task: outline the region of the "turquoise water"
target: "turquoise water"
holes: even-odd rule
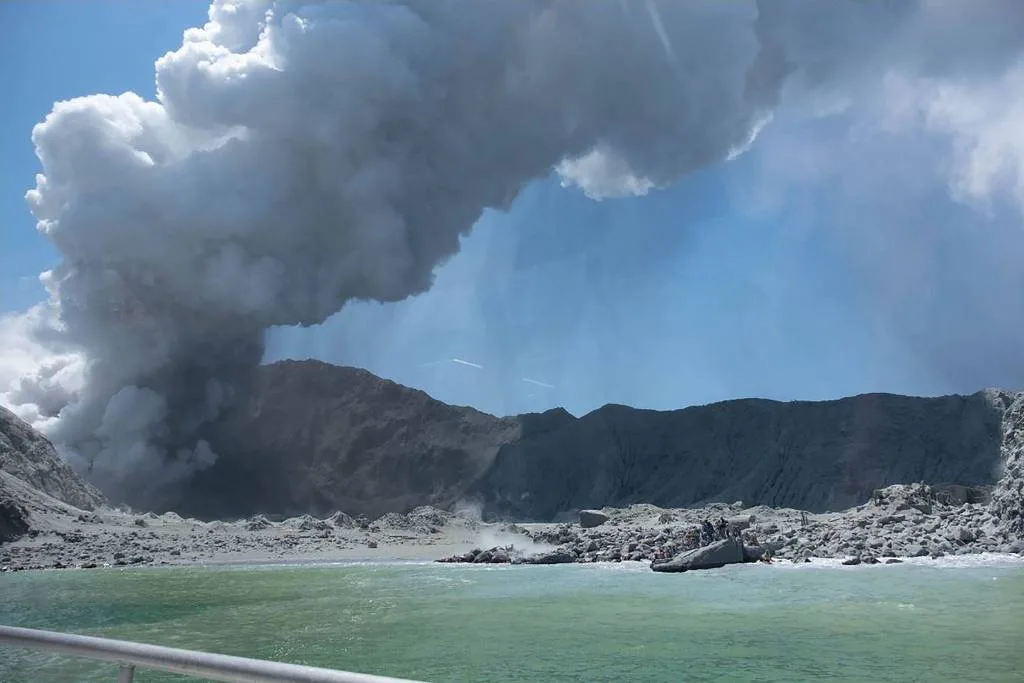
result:
[[[842,567],[748,565],[678,575],[656,574],[641,564],[486,567],[418,564],[104,570],[0,574],[0,622],[434,681],[798,681],[823,679],[877,681],[1024,681],[1024,563],[964,567],[925,565]],[[0,681],[115,681],[115,666],[0,648]],[[141,670],[137,681],[180,681],[184,678]]]

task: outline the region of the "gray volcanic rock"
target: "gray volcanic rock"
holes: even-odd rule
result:
[[[776,549],[775,544],[751,545],[743,544],[743,556],[745,562],[756,562],[760,560],[768,553],[774,553]]]
[[[404,512],[422,504],[445,508],[455,504],[491,464],[501,444],[517,439],[523,430],[520,418],[497,418],[470,408],[446,405],[424,393],[378,377],[366,371],[314,361],[284,361],[261,367],[253,383],[253,397],[209,439],[219,456],[215,464],[158,506],[204,518],[246,516],[261,512],[289,515],[308,514],[324,517],[337,510],[374,517],[390,511]]]
[[[530,556],[523,559],[523,563],[540,565],[555,564],[574,563],[577,559],[576,555],[564,549],[557,549],[555,550]]]
[[[746,561],[743,544],[739,539],[727,538],[712,543],[708,545],[681,553],[670,560],[652,563],[651,569],[657,572],[682,572],[691,570],[716,568],[731,564],[742,563]]]
[[[610,519],[610,516],[598,510],[580,510],[578,514],[581,528],[593,528],[602,525]]]
[[[978,504],[990,503],[992,487],[987,485],[967,486],[956,484],[937,484],[932,487],[937,499],[946,505]]]
[[[245,522],[245,529],[249,531],[260,531],[271,527],[272,523],[263,515],[256,515]]]
[[[56,451],[52,443],[28,424],[0,405],[0,469],[56,499],[85,510],[92,510],[104,503],[104,498],[98,490],[78,476]]]
[[[1021,396],[994,390],[969,395],[925,399],[877,393],[824,402],[778,402],[751,398],[664,412],[609,405],[549,432],[524,437],[503,447],[477,489],[489,516],[528,519],[552,519],[565,510],[648,503],[668,508],[739,499],[754,504],[820,511],[845,509],[867,501],[872,491],[890,484],[917,481],[971,485],[992,484],[1001,459],[1005,404]]]
[[[737,535],[751,526],[754,522],[756,518],[752,515],[741,516],[731,517],[726,520],[729,529],[732,534]]]
[[[261,512],[278,518],[308,514],[323,518],[337,510],[373,518],[426,505],[449,510],[466,501],[487,519],[574,520],[578,510],[651,503],[662,508],[686,508],[718,501],[792,508],[816,512],[845,509],[867,502],[875,489],[911,482],[930,484],[935,501],[945,505],[980,504],[991,496],[998,519],[1020,520],[1022,453],[1024,449],[1024,395],[992,390],[969,395],[926,398],[873,394],[822,402],[790,402],[744,399],[663,412],[608,405],[578,419],[561,409],[500,419],[470,408],[452,406],[359,369],[333,366],[316,361],[285,361],[258,368],[249,397],[208,437],[219,456],[215,464],[153,506],[204,518],[248,517]],[[1003,470],[1012,478],[990,490]]]
[[[1014,396],[1002,395],[1007,410],[1003,421],[1003,450],[1004,456],[1001,466],[1000,477],[992,491],[990,505],[993,513],[1010,532],[1024,537],[1024,393]]]
[[[12,541],[26,534],[29,530],[29,515],[24,506],[7,491],[0,490],[0,544]]]
[[[15,541],[22,535],[44,533],[54,531],[53,519],[60,518],[64,520],[77,519],[87,520],[95,517],[97,513],[83,512],[81,508],[70,505],[48,494],[5,471],[0,470],[0,543]]]

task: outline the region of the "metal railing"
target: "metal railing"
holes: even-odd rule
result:
[[[178,674],[236,683],[418,683],[414,681],[225,655],[103,638],[0,625],[0,645],[54,652],[62,654],[117,663],[120,667],[118,683],[132,683],[136,666]]]

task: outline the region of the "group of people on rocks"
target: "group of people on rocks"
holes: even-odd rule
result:
[[[720,517],[716,523],[707,518],[702,521],[699,527],[691,527],[685,535],[684,542],[687,549],[693,549],[711,544],[716,541],[732,537],[732,531],[728,522],[724,517]],[[663,550],[657,553],[657,559],[669,559],[669,551]]]
[[[730,527],[727,521],[724,517],[720,517],[718,521],[713,524],[707,517],[701,522],[700,539],[701,545],[707,545],[717,540],[723,540],[731,537],[731,532]]]

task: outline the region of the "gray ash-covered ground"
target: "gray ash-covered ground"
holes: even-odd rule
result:
[[[934,556],[991,552],[1024,554],[1024,539],[1016,528],[1000,519],[981,490],[964,487],[935,488],[920,484],[891,486],[877,491],[869,503],[838,513],[810,514],[802,511],[761,506],[746,508],[741,503],[709,505],[701,508],[666,510],[648,505],[603,510],[609,521],[588,530],[577,524],[546,525],[531,524],[514,527],[533,543],[551,546],[545,553],[529,553],[514,547],[485,548],[443,559],[452,562],[531,562],[557,552],[562,561],[591,562],[650,561],[669,558],[726,536],[716,528],[712,537],[700,532],[705,519],[715,526],[718,520],[725,519],[729,526],[728,534],[740,537],[745,545],[768,548],[775,559],[854,558],[870,563],[884,558]]]
[[[472,516],[422,506],[407,514],[387,513],[374,520],[338,512],[323,520],[307,515],[276,521],[261,515],[234,521],[203,522],[169,513],[137,515],[104,507],[84,512],[36,491],[35,497],[23,496],[32,528],[17,539],[0,545],[0,569],[82,568],[172,564],[241,563],[415,559],[483,563],[520,563],[535,564],[664,560],[727,535],[740,538],[745,546],[771,549],[774,559],[840,558],[867,563],[897,558],[994,552],[1024,554],[1024,539],[1012,507],[1017,488],[1011,484],[992,491],[966,487],[933,487],[917,484],[891,486],[877,491],[869,502],[839,513],[810,514],[799,510],[717,503],[693,509],[665,509],[643,503],[620,509],[605,508],[595,519],[608,518],[599,525],[585,529],[578,523],[484,523]],[[727,521],[728,529],[701,534],[702,521]]]
[[[32,526],[13,541],[0,545],[0,571],[31,569],[117,567],[148,565],[414,559],[432,559],[444,552],[471,546],[479,536],[479,521],[431,508],[419,508],[402,515],[390,513],[372,521],[338,512],[322,520],[308,514],[277,521],[261,515],[234,521],[203,521],[181,517],[173,513],[136,515],[120,509],[102,508],[86,513],[42,495],[29,509]]]

